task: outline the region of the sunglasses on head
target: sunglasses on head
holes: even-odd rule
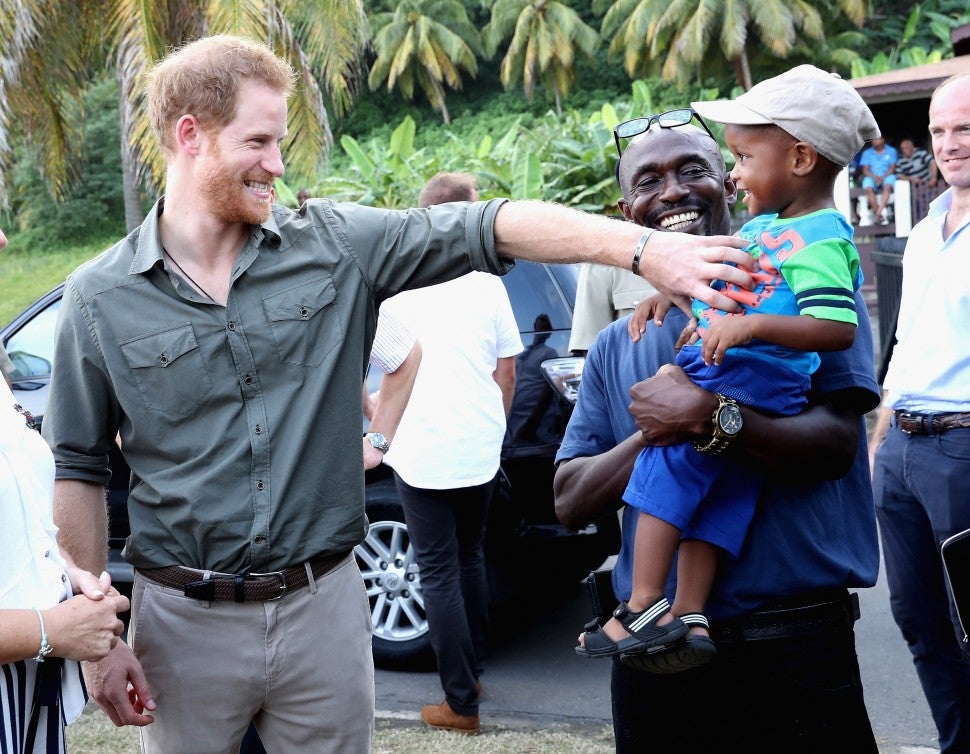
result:
[[[693,119],[698,122],[712,139],[716,139],[708,126],[700,116],[691,108],[681,108],[662,113],[628,120],[617,125],[613,130],[614,137],[618,155],[622,155],[621,139],[629,139],[645,132],[655,123],[661,128],[673,128],[689,124]]]

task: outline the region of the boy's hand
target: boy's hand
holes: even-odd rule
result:
[[[657,328],[662,326],[664,320],[673,303],[666,295],[655,293],[642,301],[638,302],[628,322],[628,332],[632,341],[637,342],[645,331],[647,322],[652,319]]]
[[[681,332],[675,345],[675,351],[679,351],[685,345],[693,345],[700,337],[697,331],[698,321],[695,317],[691,317]]]
[[[709,365],[713,364],[720,365],[728,348],[749,343],[754,337],[751,321],[756,317],[727,314],[723,316],[716,316],[708,320],[709,326],[702,334],[703,339],[702,356],[705,364]]]

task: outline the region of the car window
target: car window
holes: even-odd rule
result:
[[[501,278],[508,292],[519,331],[524,334],[539,331],[570,329],[572,317],[570,302],[566,299],[549,270],[541,264],[525,261],[518,261],[513,269]]]
[[[18,379],[50,376],[53,357],[54,333],[60,302],[60,298],[39,312],[6,341],[5,348],[15,368],[12,378]]]

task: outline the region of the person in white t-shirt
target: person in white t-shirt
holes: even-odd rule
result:
[[[419,569],[432,646],[436,654],[445,701],[422,708],[422,720],[429,726],[473,734],[481,730],[478,710],[487,618],[487,586],[483,547],[486,517],[499,466],[501,448],[515,384],[515,357],[523,348],[506,290],[498,277],[475,271],[449,282],[399,294],[383,303],[382,312],[396,314],[419,339],[423,355],[414,387],[394,442],[383,461],[392,467]],[[473,175],[448,173],[437,176],[422,190],[421,207],[456,200],[477,200]]]

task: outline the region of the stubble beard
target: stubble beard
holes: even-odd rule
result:
[[[234,174],[220,152],[216,151],[200,169],[199,182],[199,193],[208,211],[220,221],[231,224],[240,223],[258,225],[264,222],[271,216],[272,200],[260,201],[251,195],[241,180],[251,180],[273,184],[273,177],[267,174],[245,174],[242,179]]]

